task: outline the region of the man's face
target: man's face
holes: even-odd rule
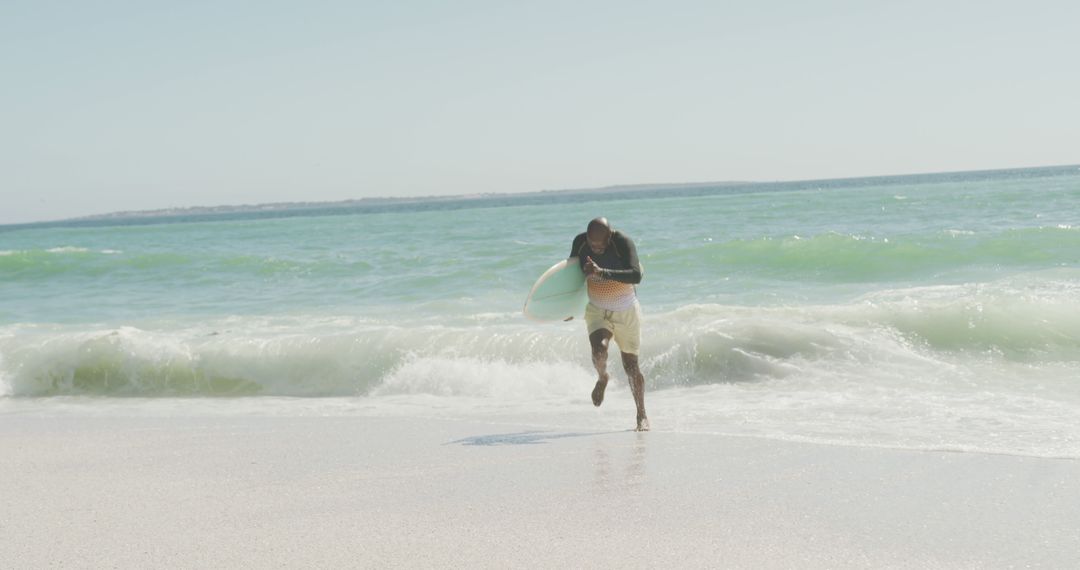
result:
[[[604,253],[609,242],[610,232],[605,229],[587,232],[587,242],[591,250],[598,255]]]

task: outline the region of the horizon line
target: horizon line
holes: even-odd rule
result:
[[[861,176],[847,176],[830,178],[784,179],[749,181],[730,180],[722,181],[628,183],[593,187],[531,190],[515,192],[491,192],[459,194],[408,196],[380,196],[334,200],[267,202],[258,203],[180,206],[142,210],[121,210],[99,214],[4,224],[0,222],[0,229],[9,230],[75,222],[93,222],[163,218],[188,214],[221,214],[252,213],[260,211],[284,211],[352,204],[386,205],[429,202],[447,202],[499,198],[525,197],[565,193],[640,192],[652,190],[750,186],[782,184],[805,184],[862,180],[886,179],[957,174],[984,174],[1025,170],[1058,169],[1075,167],[1080,168],[1080,163],[967,170],[954,170]]]

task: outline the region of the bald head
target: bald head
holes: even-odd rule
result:
[[[590,221],[587,229],[588,233],[601,232],[605,233],[610,232],[610,226],[606,218],[602,217],[598,217]]]
[[[607,247],[612,233],[610,226],[606,218],[602,217],[598,217],[589,222],[587,230],[587,239],[590,249],[597,254],[603,254]]]

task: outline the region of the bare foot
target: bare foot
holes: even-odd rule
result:
[[[642,416],[637,418],[637,424],[636,431],[641,432],[650,430],[650,425],[649,421],[647,417]]]
[[[592,400],[595,406],[599,407],[602,404],[606,387],[608,380],[608,376],[605,374],[599,378],[592,392]]]

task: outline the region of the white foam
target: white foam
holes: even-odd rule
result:
[[[975,232],[970,230],[949,229],[944,232],[952,237],[967,236],[975,235]]]
[[[845,304],[785,307],[755,307],[702,304],[644,316],[642,367],[647,379],[649,408],[671,429],[874,446],[969,450],[1080,457],[1080,386],[1080,310],[1074,306],[1078,286],[1069,273],[1049,273],[1033,278],[987,283],[899,289],[874,293]],[[204,323],[159,323],[142,327],[19,325],[0,326],[0,393],[16,397],[58,395],[195,396],[236,395],[330,397],[361,399],[369,413],[428,413],[481,420],[508,413],[543,424],[592,408],[587,399],[594,377],[585,333],[576,322],[536,326],[494,314],[475,319],[393,321],[348,317],[232,317]],[[615,346],[608,365],[616,380],[601,417],[620,426],[633,411]]]
[[[569,363],[557,362],[510,363],[503,360],[444,356],[423,357],[413,355],[389,374],[383,382],[371,392],[372,396],[381,396],[399,394],[427,394],[439,396],[466,396],[518,401],[550,396],[554,393],[568,396],[576,394],[589,385],[591,374],[582,368]]]

